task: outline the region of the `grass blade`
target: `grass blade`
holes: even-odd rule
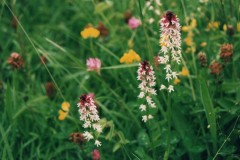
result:
[[[199,77],[200,91],[201,99],[203,106],[205,110],[206,115],[208,123],[210,127],[209,130],[210,128],[211,137],[212,135],[213,145],[214,151],[216,151],[216,144],[217,136],[216,119],[215,112],[214,108],[210,95],[206,81],[201,77]]]

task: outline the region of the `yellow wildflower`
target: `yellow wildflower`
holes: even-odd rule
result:
[[[64,120],[68,114],[70,106],[70,103],[66,102],[63,102],[61,105],[61,109],[59,111],[59,115],[58,119],[60,120]]]
[[[185,42],[187,46],[192,46],[193,44],[193,36],[194,36],[192,32],[193,31],[190,31],[187,36],[184,40],[184,42]]]
[[[193,29],[197,27],[197,23],[196,19],[193,18],[191,21],[190,26],[191,29]]]
[[[128,53],[124,53],[124,54],[120,59],[120,63],[123,63],[130,64],[134,62],[138,62],[142,59],[140,57],[134,50],[130,49]]]
[[[240,22],[238,22],[237,25],[237,31],[240,32]]]
[[[183,32],[188,32],[189,31],[189,27],[187,26],[183,26],[182,29]]]
[[[100,31],[96,29],[91,26],[88,27],[87,27],[82,31],[81,31],[80,35],[81,33],[81,35],[84,39],[91,38],[96,38],[100,35]]]
[[[190,46],[192,47],[189,47],[186,49],[186,53],[195,53],[196,51],[196,47],[194,46]]]
[[[204,47],[208,44],[206,42],[202,42],[200,45],[202,47]]]
[[[214,30],[219,28],[220,23],[216,21],[214,22],[209,22],[207,28],[208,32],[211,28],[212,29]]]
[[[225,23],[223,26],[223,29],[226,33],[227,29],[227,25]]]
[[[184,39],[184,43],[185,42],[187,46],[192,46],[193,44],[193,40],[192,36],[188,36]]]
[[[190,25],[188,26],[183,26],[182,29],[183,32],[187,32],[192,30],[197,27],[197,23],[196,19],[193,18],[191,21]]]
[[[180,83],[181,81],[181,80],[177,78],[175,79],[174,80],[174,85],[176,85]]]
[[[60,109],[59,112],[58,120],[59,119],[60,120],[64,120],[66,117],[68,113],[69,112],[65,112]]]
[[[191,53],[192,50],[191,47],[189,47],[186,49],[186,53]]]
[[[189,76],[189,72],[187,68],[186,67],[182,67],[182,72],[181,70],[180,75],[185,76]]]
[[[62,110],[66,111],[67,112],[68,112],[70,107],[70,103],[66,102],[63,102],[61,106]]]

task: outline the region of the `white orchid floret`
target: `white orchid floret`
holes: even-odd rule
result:
[[[90,132],[87,131],[86,130],[83,134],[84,138],[88,141],[95,138],[93,136]]]
[[[143,104],[141,104],[139,108],[142,112],[147,110],[146,109],[147,106]]]
[[[173,85],[169,85],[168,90],[169,94],[170,93],[174,91],[174,89]]]
[[[162,84],[160,87],[160,90],[163,90],[168,88],[166,86]]]
[[[97,147],[101,146],[101,142],[99,140],[95,140],[95,143],[94,143]]]

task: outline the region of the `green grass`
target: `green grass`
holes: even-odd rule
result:
[[[171,10],[179,16],[181,26],[185,26],[190,24],[189,18],[195,18],[197,22],[197,27],[193,29],[193,46],[195,50],[187,54],[188,47],[184,41],[188,33],[182,31],[182,49],[183,61],[181,65],[176,67],[180,72],[183,66],[188,68],[190,75],[186,77],[180,76],[181,82],[175,86],[175,91],[169,95],[164,91],[159,91],[160,84],[164,81],[163,67],[160,66],[158,70],[154,67],[157,79],[157,95],[153,98],[157,106],[157,110],[153,112],[154,119],[146,123],[142,122],[142,114],[139,109],[141,102],[137,97],[139,93],[137,74],[138,64],[121,64],[119,60],[130,48],[128,44],[129,39],[134,42],[133,48],[140,56],[142,60],[147,60],[153,63],[153,56],[157,56],[160,49],[159,42],[159,27],[158,20],[162,17],[144,10],[145,0],[137,0],[121,1],[117,0],[107,1],[93,0],[35,1],[23,0],[19,1],[11,0],[2,0],[0,11],[0,45],[1,49],[0,58],[0,160],[24,159],[91,159],[91,153],[95,148],[92,141],[86,142],[80,147],[69,140],[71,132],[85,132],[79,117],[77,105],[79,96],[85,93],[94,93],[100,111],[101,123],[105,128],[99,139],[102,141],[102,146],[98,148],[101,153],[101,159],[120,160],[124,159],[128,160],[189,159],[193,160],[208,159],[239,159],[240,155],[239,144],[240,83],[239,74],[240,31],[237,30],[237,25],[240,21],[240,0],[208,0],[208,3],[201,3],[197,0],[162,0],[159,9],[162,15],[166,10]],[[213,59],[219,60],[220,46],[225,43],[229,43],[233,45],[234,54],[230,61],[224,64],[223,71],[217,76],[211,75],[208,67]],[[84,39],[79,34],[89,22],[96,27],[100,21],[109,29],[109,34],[106,38]],[[12,52],[19,52],[25,61],[24,69],[14,70],[6,61]],[[124,20],[124,13],[128,10],[132,10],[134,16],[142,20],[143,25],[135,30],[130,30]],[[101,74],[86,71],[86,59],[91,57],[98,57],[102,62]],[[64,121],[58,121],[58,112],[63,101],[68,101],[71,105],[70,112]],[[56,94],[51,100],[46,93],[45,86],[46,82],[53,82],[58,90]],[[208,60],[207,67],[201,67],[197,55],[201,51],[205,52]],[[206,31],[207,26],[210,21],[217,21],[221,24],[217,30]],[[223,29],[224,24],[232,25],[235,31],[233,36],[229,36]],[[14,15],[18,17],[17,28],[12,27],[11,22]],[[47,58],[47,62],[44,66],[39,59],[43,55]],[[146,22],[151,16],[156,21],[151,25]],[[207,46],[201,47],[201,42],[207,42]]]

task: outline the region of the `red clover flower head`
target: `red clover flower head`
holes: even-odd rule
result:
[[[87,59],[86,63],[87,67],[87,71],[96,71],[99,75],[100,73],[101,63],[100,59],[96,58],[90,58],[88,59]]]
[[[92,159],[95,160],[100,160],[100,154],[99,150],[95,149],[94,150],[92,153]]]

